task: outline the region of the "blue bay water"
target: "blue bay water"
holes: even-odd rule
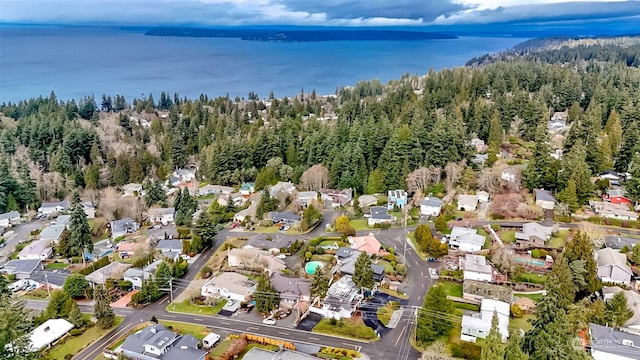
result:
[[[360,80],[378,79],[383,82],[399,78],[405,73],[423,75],[431,68],[437,70],[447,67],[461,66],[472,57],[509,48],[526,39],[509,38],[465,37],[454,40],[399,41],[352,41],[285,43],[246,41],[235,39],[168,37],[145,36],[137,32],[109,29],[2,27],[0,31],[0,101],[6,102],[48,95],[53,90],[60,99],[80,99],[93,93],[98,101],[103,93],[125,95],[127,100],[152,93],[157,100],[161,91],[176,92],[181,96],[194,97],[204,93],[211,97],[229,95],[247,96],[250,90],[265,98],[271,90],[278,97],[295,95],[303,89],[306,93],[314,89],[319,94],[334,94],[337,87],[353,85]]]

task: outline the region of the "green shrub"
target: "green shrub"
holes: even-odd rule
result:
[[[505,218],[504,215],[495,213],[493,213],[489,216],[494,220],[503,220]]]
[[[453,343],[450,347],[452,356],[459,358],[462,358],[472,360],[477,360],[481,358],[481,348],[479,345],[466,342],[460,341]]]
[[[499,231],[501,230],[501,226],[498,224],[491,224],[491,228],[495,231]]]
[[[69,334],[72,336],[78,336],[83,334],[84,333],[84,329],[74,328],[69,331]]]

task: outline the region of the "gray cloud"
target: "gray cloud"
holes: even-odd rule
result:
[[[503,1],[492,0],[293,0],[89,0],[1,0],[0,5],[0,22],[67,23],[108,23],[128,25],[160,25],[182,24],[205,25],[268,25],[277,24],[334,26],[345,25],[351,26],[438,25],[477,24],[492,23],[569,21],[583,19],[614,19],[632,16],[640,16],[640,0],[614,1],[548,2],[551,0],[537,0],[507,1],[508,5],[496,6]]]

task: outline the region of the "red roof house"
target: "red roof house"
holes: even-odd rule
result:
[[[356,236],[348,237],[349,244],[350,244],[352,249],[365,252],[370,255],[380,255],[381,244],[376,238],[373,234],[370,234],[366,236]]]
[[[606,200],[612,203],[613,204],[619,204],[630,205],[633,203],[632,202],[628,197],[624,196],[624,191],[620,189],[611,189],[607,191],[607,193],[602,197]]]

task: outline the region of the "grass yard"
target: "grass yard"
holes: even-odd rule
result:
[[[312,255],[311,261],[321,261],[326,263],[331,264],[332,261],[334,257],[334,255],[330,254],[316,254]]]
[[[546,282],[547,276],[542,274],[532,273],[520,273],[516,275],[515,275],[513,279],[513,282],[529,283],[538,284],[543,284]]]
[[[324,240],[320,242],[317,246],[317,247],[332,246],[336,243],[338,247],[342,247],[347,245],[348,244],[344,242],[339,239],[337,240]]]
[[[74,355],[108,333],[114,328],[118,326],[125,318],[117,315],[114,327],[107,329],[102,329],[96,326],[89,328],[81,335],[69,338],[63,343],[56,346],[44,355],[44,359],[64,359],[67,354],[71,354]],[[82,316],[86,319],[90,316],[86,314]]]
[[[448,281],[439,281],[438,283],[439,285],[444,286],[448,296],[462,297],[463,295],[463,285],[460,283]]]
[[[350,220],[350,225],[357,231],[361,231],[371,229],[368,224],[368,220],[363,218],[364,219],[358,219]]]
[[[166,311],[171,312],[183,313],[187,313],[197,315],[205,315],[214,316],[218,314],[222,309],[226,303],[226,300],[222,300],[214,306],[199,305],[195,305],[190,303],[190,299],[187,299],[182,302],[176,303],[177,302],[171,303],[166,307]]]
[[[394,311],[399,309],[399,304],[395,302],[390,302],[383,306],[379,307],[377,310],[377,316],[380,321],[386,326],[388,325],[392,315]]]
[[[506,231],[502,230],[500,236],[501,240],[505,243],[512,243],[516,241],[515,234],[516,232],[512,230]]]
[[[536,317],[533,315],[524,315],[523,317],[519,318],[511,318],[509,321],[509,327],[512,329],[516,328],[521,329],[525,331],[527,331],[533,328],[532,324],[530,322],[529,324],[529,319],[532,319]]]
[[[518,293],[513,296],[517,298],[521,297],[525,297],[530,299],[536,302],[536,303],[540,301],[544,296],[544,295],[540,293],[528,294]]]
[[[53,262],[55,263],[50,263],[45,266],[45,269],[65,269],[70,265],[65,263],[61,263]]]
[[[454,302],[454,307],[458,309],[476,311],[480,311],[480,306],[478,305],[465,303],[459,302]]]
[[[166,321],[162,320],[159,322],[165,326],[165,327],[170,328],[177,333],[184,335],[186,334],[190,334],[197,338],[201,340],[208,334],[210,333],[206,326],[202,325],[193,324],[173,321]]]
[[[553,248],[563,248],[566,243],[570,231],[569,229],[566,229],[562,230],[557,231],[559,232],[554,233],[552,237],[549,241],[549,245]]]
[[[391,290],[386,288],[380,287],[379,286],[378,291],[401,299],[408,299],[408,297],[406,294]]]
[[[257,226],[255,227],[255,231],[256,233],[269,234],[275,234],[280,232],[278,228],[275,226],[261,227],[263,226]]]
[[[121,257],[119,251],[118,253],[117,251],[112,254],[114,258],[114,260],[120,262],[124,263],[133,264],[137,259],[137,257],[135,256],[128,256],[127,258],[123,258]]]
[[[47,290],[40,288],[38,288],[24,294],[21,298],[24,299],[40,300],[45,299],[49,296]]]
[[[312,330],[312,332],[321,333],[332,335],[336,335],[349,338],[353,338],[363,340],[378,340],[378,337],[373,329],[365,325],[360,317],[354,317],[349,319],[333,320],[333,321],[323,318]]]
[[[223,355],[229,347],[230,346],[232,341],[230,340],[226,340],[219,342],[213,349],[210,353],[210,357],[211,359],[215,359]]]
[[[394,273],[394,269],[392,265],[388,261],[382,260],[378,260],[376,264],[385,267],[385,273]]]

